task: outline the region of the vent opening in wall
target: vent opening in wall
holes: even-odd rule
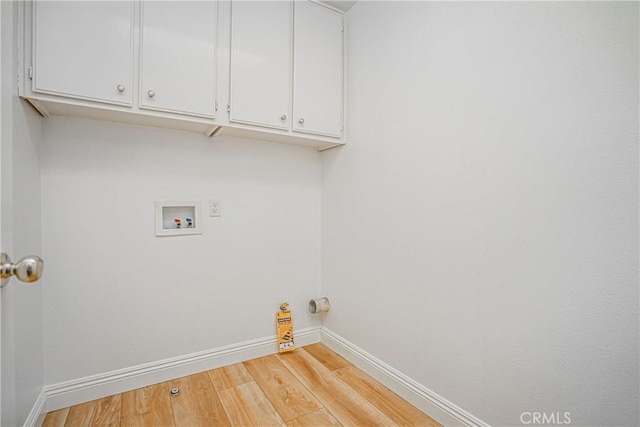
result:
[[[156,236],[170,236],[196,234],[202,234],[202,229],[200,219],[200,203],[191,201],[157,201],[155,204],[155,214]]]

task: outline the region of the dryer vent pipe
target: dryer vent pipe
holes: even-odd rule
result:
[[[327,297],[321,297],[323,298],[313,299],[309,301],[309,310],[311,314],[315,314],[319,313],[328,312],[330,309],[330,303]]]

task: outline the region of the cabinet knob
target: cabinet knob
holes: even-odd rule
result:
[[[304,124],[304,118],[300,118],[298,121],[299,124]]]
[[[120,83],[117,87],[118,92],[122,93],[123,92],[125,91],[125,86],[121,84]]]
[[[284,121],[288,118],[287,117],[286,114],[282,114],[280,117],[281,120]]]
[[[155,91],[151,90],[150,89],[147,93],[150,98],[153,98],[155,95],[156,94]]]

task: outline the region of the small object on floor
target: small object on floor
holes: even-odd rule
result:
[[[171,396],[177,396],[180,392],[181,391],[177,388],[172,388],[170,392]]]
[[[276,320],[278,340],[279,352],[285,352],[294,350],[293,325],[291,312],[288,308],[289,304],[287,302],[283,302],[280,306],[280,311],[276,312]]]

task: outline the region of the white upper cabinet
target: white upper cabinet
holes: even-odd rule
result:
[[[292,81],[291,77],[292,29],[292,1],[233,1],[231,11],[230,122],[257,125],[281,129],[289,129],[291,121],[291,93]]]
[[[128,106],[132,104],[133,86],[132,88],[133,26],[134,6],[132,1],[38,1],[34,3],[33,76],[33,91],[36,92]]]
[[[19,45],[18,93],[46,118],[52,115],[73,116],[200,132],[212,137],[220,134],[295,144],[324,149],[344,144],[344,93],[343,86],[344,50],[343,13],[313,0],[38,0],[18,2],[24,39]]]
[[[335,137],[342,137],[343,106],[344,102],[343,91],[343,16],[339,13],[308,1],[294,1],[294,77],[293,130]]]
[[[216,88],[216,50],[217,2],[211,1],[142,1],[141,6],[141,54],[139,100],[140,108],[213,118],[215,114]]]

